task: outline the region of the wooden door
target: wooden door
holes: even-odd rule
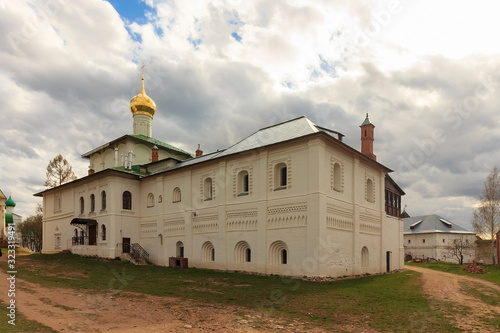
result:
[[[88,226],[89,228],[89,245],[96,245],[97,233],[97,225],[95,224],[93,224]]]
[[[122,252],[125,253],[130,253],[130,238],[122,238]]]

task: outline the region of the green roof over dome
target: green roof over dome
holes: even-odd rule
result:
[[[10,195],[9,196],[9,197],[5,202],[6,207],[15,207],[16,205],[15,201],[12,199]]]

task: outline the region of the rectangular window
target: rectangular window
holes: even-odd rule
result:
[[[62,208],[62,204],[61,193],[56,193],[54,197],[54,212],[57,212],[61,210]]]

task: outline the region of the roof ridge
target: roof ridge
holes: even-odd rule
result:
[[[312,123],[305,115],[303,115],[301,116],[287,120],[271,125],[267,126],[262,128],[255,132],[257,132],[266,129],[281,125],[286,123],[290,122],[303,118],[307,119],[308,121]]]

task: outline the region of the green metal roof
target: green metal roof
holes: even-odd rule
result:
[[[11,213],[5,213],[5,223],[8,224],[13,224],[13,214]]]
[[[143,140],[158,146],[162,146],[162,147],[180,152],[184,154],[186,154],[192,157],[194,157],[194,155],[185,151],[181,149],[168,144],[153,138],[148,137],[143,135],[130,135],[130,136],[138,139]]]
[[[16,205],[15,201],[10,197],[12,196],[9,196],[9,197],[5,202],[6,207],[15,207]]]
[[[6,199],[6,197],[0,189],[0,198]]]
[[[128,137],[141,141],[149,143],[160,147],[164,149],[172,150],[188,156],[189,157],[194,157],[194,155],[183,150],[170,145],[164,142],[142,135],[132,135],[128,134],[123,136],[98,147],[81,155],[82,158],[89,158],[93,154],[114,145],[119,142],[124,141]]]

